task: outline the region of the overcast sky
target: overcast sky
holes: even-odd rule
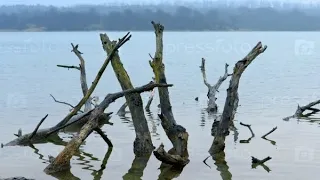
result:
[[[24,4],[30,5],[37,4],[46,5],[65,6],[73,5],[78,4],[103,4],[107,2],[124,2],[128,3],[147,2],[172,2],[172,0],[123,0],[0,0],[0,5],[5,5]],[[320,2],[320,0],[251,0],[254,1],[271,1],[298,2],[302,2],[307,3],[307,2],[311,3]],[[191,2],[197,0],[177,0],[180,1],[187,1]],[[229,0],[212,0],[213,1],[231,1]],[[244,0],[233,0],[236,1],[246,1]],[[210,1],[210,0],[206,0],[206,1]]]

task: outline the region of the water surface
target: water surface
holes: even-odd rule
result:
[[[320,68],[319,57],[320,33],[296,32],[167,32],[164,36],[164,61],[166,68],[167,82],[175,85],[169,89],[174,115],[179,124],[183,125],[189,133],[189,143],[190,163],[181,171],[163,171],[160,178],[191,179],[230,179],[241,180],[280,180],[284,178],[297,179],[310,179],[319,174],[320,158],[319,152],[320,146],[318,139],[320,134],[318,122],[313,122],[297,120],[283,121],[282,118],[293,114],[298,104],[304,105],[320,97],[319,92],[320,83],[317,79]],[[78,65],[79,61],[71,51],[71,43],[79,44],[79,48],[86,61],[88,84],[92,82],[106,55],[101,46],[98,32],[43,32],[39,33],[23,32],[6,33],[2,32],[0,36],[0,120],[1,143],[5,143],[15,138],[14,134],[21,128],[24,134],[31,132],[43,116],[50,114],[41,127],[47,127],[57,124],[69,111],[69,107],[54,102],[50,96],[54,95],[57,99],[67,101],[72,104],[77,104],[82,94],[79,81],[79,71],[57,68],[56,64]],[[126,118],[121,118],[114,114],[111,120],[114,126],[106,125],[102,128],[114,144],[114,149],[110,152],[106,143],[96,134],[92,134],[81,148],[81,154],[73,157],[71,173],[81,179],[93,179],[93,177],[104,179],[158,179],[160,162],[152,155],[148,161],[144,159],[135,159],[133,152],[133,142],[135,135],[129,113]],[[239,88],[240,104],[235,123],[239,131],[239,136],[236,142],[232,131],[226,142],[226,165],[218,168],[210,157],[207,162],[211,169],[202,162],[208,155],[213,138],[210,131],[213,120],[205,111],[207,90],[199,68],[202,57],[206,58],[207,78],[210,83],[215,83],[224,71],[224,63],[228,63],[230,72],[235,62],[241,59],[259,40],[269,48],[253,62],[243,74]],[[38,152],[29,147],[6,147],[0,150],[0,177],[22,176],[39,179],[57,179],[43,173],[48,155],[56,156],[65,146],[49,143],[34,145]],[[132,32],[132,38],[120,51],[122,61],[134,85],[138,86],[148,83],[153,75],[148,63],[149,57],[148,53],[154,54],[155,46],[154,32]],[[158,147],[163,142],[167,150],[172,146],[165,134],[157,117],[159,100],[156,95],[151,107],[151,114],[146,114],[154,145]],[[120,86],[110,65],[106,70],[94,94],[102,99],[107,93],[121,91]],[[251,155],[261,159],[269,156],[273,158],[265,164],[272,170],[268,172],[260,166],[255,169],[251,169]],[[220,113],[224,104],[229,79],[223,83],[217,96]],[[251,137],[248,128],[239,125],[240,122],[251,124],[256,136],[247,144],[242,144],[238,141]],[[275,126],[279,128],[268,138],[277,142],[274,145],[260,137]],[[106,111],[115,113],[124,102],[123,97],[114,103]],[[113,40],[122,37],[127,32],[107,33]],[[65,141],[69,141],[70,134],[59,134]],[[149,92],[141,95],[146,105]],[[101,164],[107,160],[105,170],[99,171]],[[141,168],[128,171],[132,166]],[[199,97],[199,102],[194,101],[194,97]]]

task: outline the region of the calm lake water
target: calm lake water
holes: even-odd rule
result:
[[[280,180],[287,178],[293,180],[312,179],[319,174],[320,160],[319,123],[294,119],[285,122],[281,118],[294,114],[298,103],[304,105],[319,98],[320,44],[319,33],[311,32],[168,32],[164,34],[164,60],[168,82],[175,85],[169,90],[175,119],[189,131],[189,144],[190,162],[181,173],[174,171],[163,172],[168,179],[232,179],[225,176],[231,173],[234,180]],[[79,61],[71,51],[71,43],[78,44],[86,61],[88,84],[90,85],[106,56],[102,48],[98,32],[47,32],[35,33],[23,32],[7,33],[1,32],[0,37],[0,123],[0,143],[6,143],[15,138],[14,134],[21,128],[24,133],[31,133],[42,117],[49,114],[41,128],[53,126],[69,113],[69,107],[52,101],[51,94],[59,100],[63,100],[75,105],[81,99],[82,93],[80,86],[78,71],[58,68],[56,64],[78,65]],[[116,115],[117,110],[125,102],[123,97],[111,105],[106,111],[115,113],[111,119],[113,126],[105,125],[103,129],[114,144],[111,154],[106,143],[96,134],[91,134],[81,149],[81,155],[73,157],[71,173],[81,179],[99,179],[97,175],[102,163],[107,161],[100,179],[160,179],[160,162],[152,155],[146,164],[134,164],[133,143],[135,135],[129,113],[125,119]],[[205,111],[207,89],[203,82],[199,66],[202,57],[206,58],[207,79],[214,84],[224,71],[224,63],[228,63],[230,73],[235,63],[241,59],[259,40],[269,48],[253,62],[243,74],[239,89],[240,105],[235,123],[239,133],[238,139],[234,140],[233,131],[228,137],[226,143],[226,155],[227,167],[218,168],[210,157],[207,161],[208,167],[202,161],[209,155],[208,151],[212,143],[211,128],[213,120]],[[47,165],[48,155],[56,156],[65,146],[48,143],[34,145],[38,152],[29,147],[7,147],[0,149],[0,177],[22,176],[38,179],[57,179],[42,172]],[[135,87],[148,83],[153,75],[148,63],[149,57],[148,53],[154,54],[155,46],[154,32],[132,32],[132,39],[120,49],[122,61]],[[172,147],[157,117],[159,100],[157,92],[151,107],[151,115],[146,114],[154,144],[157,148],[163,142],[167,151]],[[93,94],[101,99],[108,93],[120,91],[120,86],[110,65]],[[261,166],[251,169],[251,156],[262,159],[268,156],[273,158],[265,164],[272,171],[268,172]],[[221,87],[217,96],[220,113],[223,108],[229,77]],[[249,144],[241,144],[239,141],[250,137],[250,130],[238,124],[241,122],[252,125],[255,136]],[[276,126],[279,128],[267,138],[277,142],[274,145],[260,137]],[[127,32],[113,32],[107,34],[114,39],[122,37]],[[59,134],[65,141],[69,141],[70,134]],[[149,92],[141,95],[146,105]],[[195,97],[199,97],[199,101],[194,101]],[[132,165],[136,168],[129,171]]]

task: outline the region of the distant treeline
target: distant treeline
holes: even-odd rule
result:
[[[9,12],[14,8],[11,6],[2,6],[0,9],[0,30],[16,30],[21,31],[25,30],[34,31],[86,31],[90,30],[137,31],[149,31],[153,30],[150,22],[151,20],[158,21],[165,25],[166,30],[177,31],[212,31],[217,30],[221,31],[230,30],[251,30],[274,31],[311,31],[320,30],[320,15],[308,15],[304,12],[297,10],[292,10],[282,11],[270,8],[258,8],[252,9],[243,7],[233,8],[213,8],[202,10],[179,6],[167,11],[162,8],[155,6],[151,8],[130,6],[123,7],[123,8],[108,6],[103,7],[99,6],[91,6],[87,8],[81,7],[81,10],[75,11],[76,7],[67,9],[54,7],[48,7],[44,8],[35,6],[24,6],[14,12]]]

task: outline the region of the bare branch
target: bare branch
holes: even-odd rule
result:
[[[205,69],[205,60],[206,59],[202,58],[202,65],[200,66],[203,77],[204,84],[210,89],[212,87],[207,81]]]
[[[258,42],[256,46],[241,60],[236,63],[234,68],[233,71],[232,77],[230,81],[229,87],[227,90],[227,96],[224,107],[221,120],[218,127],[211,147],[209,151],[211,155],[212,154],[215,154],[220,152],[224,150],[225,146],[225,138],[229,133],[229,129],[230,125],[233,125],[233,121],[235,114],[237,110],[239,100],[238,93],[238,89],[240,81],[242,74],[247,67],[252,63],[255,58],[266,50],[267,46],[263,47],[261,42]]]
[[[108,94],[102,102],[95,108],[90,113],[89,119],[85,125],[81,129],[78,135],[73,138],[54,160],[54,161],[47,166],[44,171],[48,174],[52,174],[57,172],[64,171],[70,168],[70,160],[80,146],[87,137],[91,134],[93,130],[97,130],[99,134],[99,130],[96,128],[99,128],[98,123],[100,118],[104,111],[109,105],[109,104],[113,102],[117,99],[127,94],[136,93],[141,93],[145,91],[149,91],[156,87],[168,87],[173,86],[168,84],[156,84],[151,82],[143,86],[131,89],[116,93]],[[103,139],[106,136],[102,135]],[[104,139],[106,141],[108,140]]]
[[[250,131],[253,138],[255,135],[252,130],[251,127],[251,125],[245,124],[241,122],[240,121],[240,125],[248,127],[248,128]]]
[[[226,80],[229,75],[230,77],[230,74],[228,74],[228,66],[229,66],[226,62],[225,67],[225,71],[224,75],[219,78],[217,83],[213,86],[215,90],[219,92],[218,90],[221,85],[223,82],[224,81]]]
[[[273,129],[261,137],[262,138],[266,138],[266,136],[267,136],[273,132],[278,128],[276,127],[273,128]]]
[[[113,48],[111,52],[108,56],[104,62],[104,63],[97,74],[95,79],[86,94],[70,113],[59,123],[55,126],[58,127],[59,127],[65,124],[69,121],[71,117],[77,113],[90,97],[97,85],[104,71],[111,60],[115,54],[116,51],[126,42],[131,39],[131,34],[130,37],[128,32]]]
[[[56,98],[52,95],[50,93],[51,98],[52,97],[55,102],[67,105],[71,107],[72,108],[76,108],[74,106],[69,103],[61,101],[56,100]],[[81,111],[80,109],[79,111],[83,113],[82,109]]]
[[[308,117],[320,111],[319,109],[313,108],[311,107],[319,104],[320,104],[320,100],[315,100],[317,101],[314,101],[306,105],[301,107],[298,105],[297,109],[294,115],[283,118],[283,120],[287,121],[291,118],[293,118]],[[305,115],[303,115],[304,111],[306,111],[307,110],[311,110],[312,112]]]
[[[68,70],[71,69],[75,69],[80,70],[80,67],[76,66],[62,65],[57,65],[58,67],[67,68]]]
[[[48,114],[43,118],[42,118],[40,122],[38,124],[35,129],[29,137],[29,140],[31,140],[37,132],[39,128],[46,118],[47,118]]]

